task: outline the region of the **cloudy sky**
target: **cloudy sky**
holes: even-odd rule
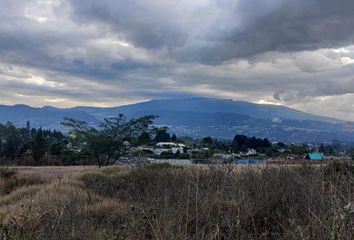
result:
[[[23,103],[35,106],[52,105],[60,107],[69,107],[78,105],[113,106],[160,98],[171,98],[200,96],[252,101],[258,103],[280,104],[308,112],[354,121],[354,0],[128,0],[0,0],[0,104],[11,104]]]

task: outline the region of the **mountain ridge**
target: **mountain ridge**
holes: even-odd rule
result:
[[[110,107],[81,106],[79,106],[64,108],[56,107],[48,105],[41,107],[35,107],[24,104],[4,105],[0,105],[0,108],[5,107],[22,107],[26,108],[39,110],[43,109],[44,110],[49,110],[68,111],[77,110],[85,112],[90,109],[99,110],[113,110],[128,109],[138,105],[140,106],[145,104],[149,104],[157,102],[161,105],[161,102],[178,101],[188,101],[188,102],[196,100],[199,101],[199,100],[208,101],[236,104],[241,104],[257,106],[263,108],[272,108],[276,109],[292,111],[301,114],[305,114],[305,115],[314,117],[316,119],[345,122],[351,122],[345,120],[324,116],[308,113],[288,107],[282,105],[268,104],[263,104],[255,103],[239,100],[228,99],[216,98],[194,97],[194,98],[158,99],[154,99],[147,101],[140,102],[136,103]],[[160,107],[159,110],[169,110]],[[211,112],[209,111],[199,111],[196,109],[199,112]],[[220,113],[225,112],[230,112],[228,111],[220,111]]]
[[[344,120],[312,114],[301,111],[284,106],[268,104],[261,104],[253,103],[245,101],[237,101],[230,99],[220,99],[200,97],[192,98],[168,99],[156,99],[132,104],[106,108],[104,107],[90,107],[80,106],[68,109],[76,109],[83,110],[88,109],[95,110],[93,109],[104,110],[128,110],[137,106],[141,106],[145,105],[145,107],[149,107],[149,110],[156,110],[153,106],[151,109],[151,104],[158,103],[158,110],[169,110],[171,106],[167,107],[162,105],[165,103],[169,103],[170,101],[179,102],[184,102],[185,108],[190,109],[192,108],[194,111],[203,112],[216,112],[212,111],[203,109],[202,111],[198,108],[191,106],[191,102],[198,101],[226,104],[237,104],[239,108],[241,104],[242,105],[247,107],[251,106],[266,109],[272,108],[274,110],[280,111],[285,110],[302,115],[306,115],[306,119],[308,119],[310,115],[312,120],[320,120],[337,121],[346,122]],[[222,112],[231,112],[229,111],[221,111],[218,108],[218,111]],[[240,113],[240,111],[230,111],[236,113]],[[183,109],[181,110],[183,111],[187,109]],[[210,106],[208,103],[208,107]]]
[[[171,99],[154,100],[115,107],[89,107],[81,106],[69,108],[59,108],[48,106],[35,108],[22,104],[12,106],[0,105],[0,122],[12,122],[17,126],[24,126],[27,120],[31,121],[32,126],[36,127],[41,126],[48,128],[67,131],[60,123],[65,116],[85,121],[92,125],[97,125],[103,118],[123,113],[129,118],[134,118],[149,114],[158,115],[155,125],[168,125],[171,132],[181,135],[196,137],[210,136],[220,138],[231,139],[236,133],[261,137],[267,137],[275,141],[298,142],[304,141],[313,142],[324,142],[334,140],[353,141],[354,123],[342,120],[310,114],[283,106],[263,104],[257,104],[244,101],[236,101],[229,99],[218,99],[199,97],[195,98]]]

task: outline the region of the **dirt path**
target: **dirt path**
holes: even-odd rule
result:
[[[41,166],[37,167],[25,166],[18,166],[14,167],[10,167],[16,169],[19,175],[26,176],[38,176],[45,179],[52,180],[60,178],[64,176],[64,175],[73,174],[86,170],[97,168],[98,167],[92,166]]]

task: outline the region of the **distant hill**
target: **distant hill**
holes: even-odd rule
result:
[[[32,127],[39,127],[43,126],[44,128],[61,129],[62,127],[60,124],[65,116],[72,118],[84,120],[92,124],[98,124],[98,119],[94,116],[90,114],[83,111],[74,110],[68,109],[60,109],[51,107],[35,108],[30,107],[26,105],[20,105],[8,106],[0,105],[0,123],[5,123],[9,121],[18,126],[25,126],[28,119],[31,123]]]
[[[70,117],[86,121],[95,126],[103,117],[113,116],[122,113],[132,118],[150,114],[159,115],[155,122],[156,125],[166,125],[170,127],[170,131],[180,135],[185,135],[193,137],[202,137],[208,135],[219,138],[230,139],[237,133],[261,137],[267,137],[274,141],[299,142],[325,142],[335,140],[354,142],[354,124],[340,120],[308,114],[300,111],[281,106],[255,104],[247,102],[222,99],[201,98],[154,100],[130,105],[108,108],[84,107],[78,107],[67,109],[60,109],[51,107],[33,108],[24,105],[6,106],[0,106],[0,122],[10,121],[17,125],[24,125],[29,119],[34,127],[42,126],[46,128],[53,128],[63,130],[60,124],[64,116]]]

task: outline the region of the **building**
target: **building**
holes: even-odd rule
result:
[[[143,152],[150,153],[160,155],[163,153],[165,153],[178,154],[176,153],[182,154],[186,152],[187,151],[187,147],[183,144],[179,144],[171,142],[159,142],[153,147],[140,147],[140,150],[145,151]]]
[[[319,161],[324,160],[324,154],[320,152],[312,152],[314,153],[310,153],[308,154],[308,158],[313,161]]]

